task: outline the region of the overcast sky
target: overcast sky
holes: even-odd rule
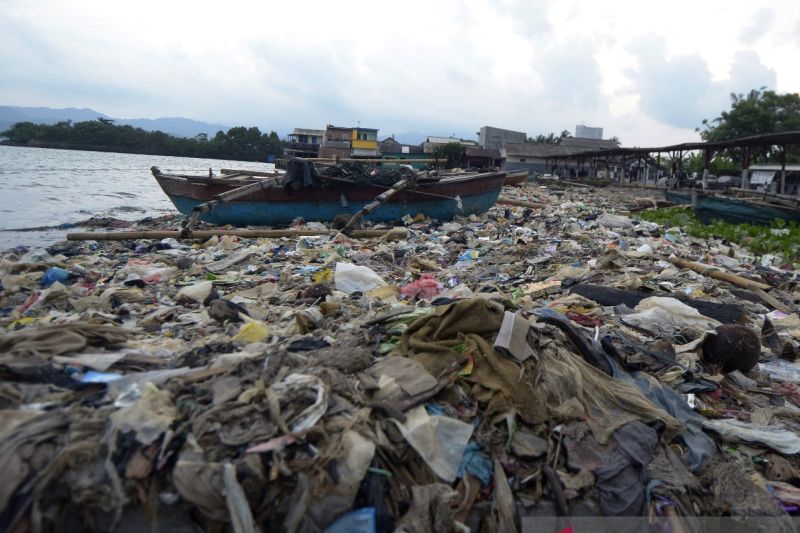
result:
[[[0,105],[66,107],[89,107],[120,119],[180,116],[229,125],[253,125],[284,134],[294,127],[322,128],[329,123],[379,128],[379,138],[405,132],[472,137],[483,124],[525,131],[530,135],[574,129],[580,123],[604,128],[605,137],[617,136],[625,146],[659,145],[698,139],[693,129],[729,107],[729,94],[764,86],[782,92],[800,92],[800,12],[793,1],[754,2],[733,0],[656,2],[503,0],[367,2],[331,1],[159,1],[0,0]]]

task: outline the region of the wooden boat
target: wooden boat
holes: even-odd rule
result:
[[[520,170],[506,171],[506,177],[504,183],[505,186],[512,186],[521,187],[527,182],[528,178],[528,169],[522,169]]]
[[[691,205],[691,193],[686,191],[673,190],[665,189],[664,192],[665,200],[669,201],[675,204],[682,205]]]
[[[278,226],[289,224],[298,217],[315,221],[329,221],[341,214],[354,214],[390,188],[373,184],[365,185],[339,181],[326,183],[322,186],[306,187],[287,194],[276,178],[255,176],[244,171],[222,177],[162,173],[158,168],[152,167],[152,174],[179,212],[188,216],[200,205],[247,185],[258,184],[255,192],[215,205],[213,209],[200,215],[200,220],[217,224]],[[366,218],[373,221],[391,221],[419,213],[440,220],[452,220],[456,215],[465,216],[484,212],[494,205],[500,193],[506,175],[503,171],[490,173],[445,176],[432,179],[419,179],[416,187],[400,191]]]
[[[762,225],[770,225],[775,219],[800,222],[800,207],[798,198],[780,197],[786,195],[773,195],[752,191],[741,191],[743,197],[735,197],[736,191],[731,194],[722,194],[699,190],[694,190],[665,191],[665,199],[678,204],[691,205],[693,211],[701,221],[707,224],[716,219],[732,223],[746,223]]]

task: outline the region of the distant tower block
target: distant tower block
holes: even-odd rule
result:
[[[598,139],[598,140],[603,138],[603,128],[599,127],[592,127],[584,125],[577,125],[576,130],[575,137],[578,138],[594,139]]]

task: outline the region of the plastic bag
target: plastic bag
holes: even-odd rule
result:
[[[349,294],[357,291],[364,293],[375,288],[388,285],[379,275],[369,268],[348,263],[337,263],[335,269],[334,277],[336,289]]]
[[[704,331],[714,329],[720,323],[701,314],[695,309],[674,298],[664,297],[650,297],[642,300],[634,309],[636,313],[624,316],[624,322],[635,326],[639,326],[668,337],[681,335],[688,339],[693,339],[701,335]]]
[[[426,274],[415,281],[400,288],[401,294],[410,298],[417,296],[421,299],[430,299],[440,293],[441,286],[432,275]]]

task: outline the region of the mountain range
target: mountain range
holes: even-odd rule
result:
[[[218,130],[227,131],[231,126],[209,123],[182,117],[167,117],[152,119],[129,119],[112,117],[103,113],[87,108],[71,108],[57,109],[45,107],[28,107],[0,106],[0,132],[7,130],[18,122],[31,122],[39,124],[54,124],[61,121],[69,120],[76,122],[95,120],[99,118],[111,119],[117,125],[129,125],[149,131],[159,130],[163,132],[182,137],[193,137],[201,133],[205,133],[211,137],[215,135]]]

